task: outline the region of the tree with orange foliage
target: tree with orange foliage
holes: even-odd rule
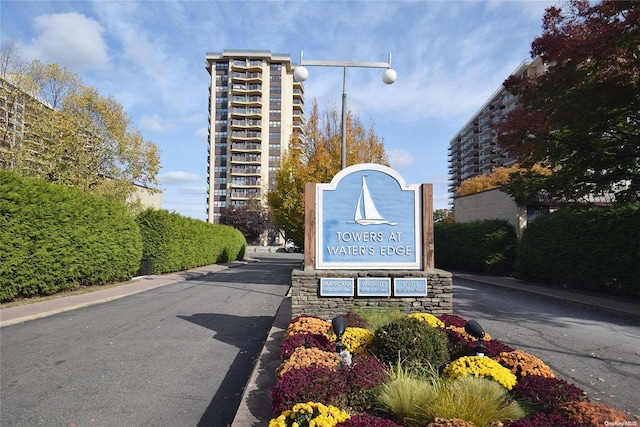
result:
[[[285,239],[293,239],[296,245],[302,246],[304,241],[304,192],[306,183],[328,183],[341,169],[341,116],[335,106],[321,114],[316,100],[313,101],[310,114],[306,120],[303,134],[293,136],[277,173],[275,187],[267,196],[273,223],[284,235]],[[375,134],[373,123],[366,129],[359,117],[348,111],[346,120],[347,166],[362,163],[373,163],[388,165],[387,155],[384,149],[384,140]]]

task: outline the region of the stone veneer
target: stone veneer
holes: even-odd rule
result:
[[[293,270],[292,275],[291,300],[293,318],[303,314],[313,315],[326,319],[331,319],[337,315],[346,313],[354,308],[394,308],[406,313],[419,312],[427,312],[435,315],[452,313],[452,273],[437,269],[430,269],[426,271],[406,270]],[[427,277],[427,297],[405,297],[401,298],[391,297],[319,297],[320,279],[324,277],[340,278],[377,277],[401,278],[406,277]]]

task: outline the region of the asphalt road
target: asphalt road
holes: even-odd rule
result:
[[[554,370],[556,376],[582,388],[592,401],[604,403],[626,412],[630,421],[640,419],[640,322],[602,311],[527,293],[475,283],[456,278],[454,282],[454,295],[453,304],[454,312],[468,320],[475,319],[491,337],[499,340],[516,349],[521,349],[540,358]]]
[[[290,271],[302,261],[299,254],[278,254],[254,255],[262,262],[252,263],[101,304],[3,328],[0,337],[0,424],[5,427],[162,426],[227,426],[233,419],[256,358],[261,350],[278,308],[290,285]]]

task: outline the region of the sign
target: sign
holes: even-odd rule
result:
[[[354,278],[321,278],[320,285],[320,296],[335,297],[350,297],[354,296]]]
[[[422,242],[421,237],[421,206],[419,188],[417,184],[408,185],[396,171],[383,165],[373,164],[359,164],[344,169],[337,174],[329,184],[316,184],[316,269],[421,269]]]
[[[393,292],[395,297],[423,297],[427,296],[427,278],[394,278],[394,288]]]
[[[391,296],[391,278],[358,278],[357,283],[357,295],[361,297],[380,297],[378,296],[386,297]]]

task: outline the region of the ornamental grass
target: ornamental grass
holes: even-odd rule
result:
[[[349,414],[332,405],[327,406],[317,402],[309,402],[307,403],[299,403],[293,406],[292,410],[287,410],[283,412],[276,418],[270,420],[269,427],[334,427],[350,418]]]
[[[455,360],[445,367],[444,374],[448,375],[450,379],[457,379],[469,376],[477,377],[486,377],[496,381],[508,390],[510,390],[517,384],[517,378],[511,371],[504,367],[494,360],[488,357],[480,356],[465,356]]]
[[[551,368],[538,358],[528,353],[521,350],[517,350],[509,352],[502,352],[497,357],[493,358],[503,366],[511,370],[512,373],[515,374],[518,380],[528,375],[536,375],[549,378],[554,378],[555,376]]]
[[[421,427],[438,419],[453,420],[457,418],[477,426],[484,426],[494,421],[523,418],[526,414],[517,402],[512,400],[507,390],[499,384],[489,379],[469,377],[457,380],[448,380],[438,376],[427,380],[422,377],[415,377],[413,373],[400,365],[393,369],[389,381],[381,386],[378,401],[386,411],[393,415],[395,421],[411,427]]]

